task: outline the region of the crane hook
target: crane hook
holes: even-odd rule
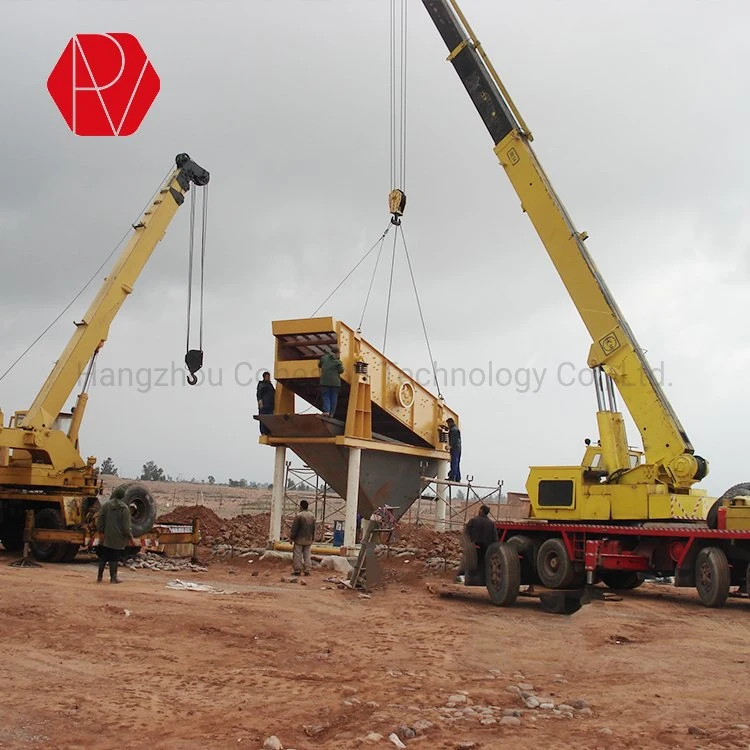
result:
[[[185,356],[185,363],[190,373],[186,376],[187,382],[191,385],[197,385],[198,379],[195,373],[201,369],[203,365],[203,350],[188,350]]]

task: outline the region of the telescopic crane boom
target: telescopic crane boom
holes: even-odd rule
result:
[[[690,488],[708,474],[708,463],[694,452],[693,446],[630,328],[584,244],[587,234],[578,231],[547,177],[531,146],[532,136],[455,0],[422,0],[449,51],[448,59],[452,64],[493,140],[494,150],[521,201],[522,210],[529,216],[593,340],[587,363],[594,371],[598,408],[599,445],[588,445],[581,467],[532,467],[527,487],[535,517],[573,519],[628,519],[669,518],[689,507],[692,512],[703,504],[704,492]],[[623,418],[616,405],[615,386],[640,431],[644,452],[629,449]]]

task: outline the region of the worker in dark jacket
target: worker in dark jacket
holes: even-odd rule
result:
[[[270,414],[274,414],[275,396],[275,390],[270,378],[270,372],[265,371],[262,376],[262,380],[257,384],[256,395],[259,415]],[[260,434],[264,435],[270,434],[270,430],[260,421]]]
[[[466,525],[464,531],[465,535],[476,551],[476,560],[472,570],[466,570],[466,562],[458,574],[459,579],[465,573],[474,574],[483,570],[486,551],[491,544],[498,541],[499,538],[496,523],[489,518],[490,508],[483,504],[476,515]]]
[[[308,510],[309,505],[307,500],[300,500],[300,511],[294,519],[290,532],[290,538],[293,543],[293,575],[298,576],[303,572],[305,576],[309,575],[311,567],[311,547],[314,540],[316,523],[314,514]]]
[[[97,532],[103,535],[103,543],[99,545],[99,563],[97,581],[102,582],[105,567],[109,564],[110,578],[110,583],[121,583],[117,575],[118,563],[122,552],[127,545],[135,546],[135,541],[132,534],[132,523],[130,510],[124,501],[125,491],[118,486],[112,493],[108,501],[104,503],[99,512],[97,520]]]
[[[338,347],[333,345],[330,352],[325,354],[319,359],[318,366],[320,370],[320,382],[322,401],[322,410],[325,415],[333,417],[336,410],[341,383],[340,375],[344,372],[344,367],[338,356]]]
[[[460,464],[461,454],[461,434],[459,429],[455,422],[452,418],[448,418],[446,422],[449,429],[448,437],[450,452],[450,470],[448,476],[448,481],[461,482]]]

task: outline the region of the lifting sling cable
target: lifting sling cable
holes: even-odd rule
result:
[[[54,326],[74,304],[99,275],[112,258],[118,251],[129,236],[133,228],[145,211],[153,202],[156,196],[174,168],[171,164],[164,177],[156,190],[135,219],[108,255],[66,306],[60,312],[9,366],[0,376],[0,382],[12,371],[31,350]]]
[[[352,275],[357,269],[383,240],[388,233],[392,225],[389,223],[385,230],[375,243],[370,247],[355,265],[344,277],[314,311],[309,317],[314,317]]]
[[[402,224],[397,228],[400,233],[415,296],[424,335],[433,375],[435,385],[439,399],[443,400],[444,398],[441,392],[435,362],[433,355],[424,317],[414,274],[404,234]]]
[[[361,333],[363,323],[372,290],[384,244],[385,237],[387,232],[387,229],[380,240],[380,245],[376,259],[375,264],[368,289],[357,331],[357,333]]]
[[[205,261],[208,197],[207,185],[202,188],[202,222],[200,260],[199,308],[199,349],[190,349],[191,331],[193,274],[194,266],[195,232],[195,209],[197,188],[195,185],[191,191],[190,206],[189,252],[188,267],[187,323],[185,364],[188,370],[187,381],[190,385],[196,385],[198,381],[196,374],[203,366],[203,313],[204,291],[204,269]]]
[[[386,310],[385,324],[384,331],[382,351],[384,355],[386,351],[389,318],[392,293],[394,271],[395,265],[396,249],[396,245],[398,234],[398,230],[394,234],[392,252],[390,274]],[[397,226],[397,230],[401,225],[399,221]]]

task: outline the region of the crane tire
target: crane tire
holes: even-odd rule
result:
[[[521,575],[521,583],[531,585],[539,582],[537,567],[537,557],[539,546],[539,542],[528,536],[522,535],[515,535],[506,539],[506,543],[510,544],[516,548],[520,557]]]
[[[709,510],[706,517],[706,523],[710,529],[718,529],[718,510],[723,504],[725,500],[729,500],[741,495],[750,495],[750,483],[740,483],[730,488],[719,498],[715,501]]]
[[[548,588],[557,589],[562,589],[570,587],[576,579],[576,574],[574,566],[568,554],[565,544],[561,538],[551,538],[543,542],[539,549],[537,556],[537,571],[542,584]]]
[[[152,529],[156,520],[157,512],[156,504],[151,494],[145,486],[137,483],[131,483],[126,486],[124,501],[131,511],[132,531],[133,536],[136,537],[146,534]]]
[[[485,583],[491,599],[496,606],[508,606],[514,603],[518,595],[520,586],[520,560],[516,546],[503,543],[495,542],[487,548],[485,555]]]
[[[68,548],[68,543],[64,542],[50,542],[32,541],[30,545],[31,551],[35,559],[41,562],[61,562]],[[47,529],[57,529],[62,530],[64,527],[60,511],[54,508],[47,507],[41,509],[35,513],[35,518],[34,523],[36,528]]]
[[[695,585],[701,601],[705,606],[715,608],[722,607],[728,597],[730,585],[730,572],[729,565],[726,555],[720,547],[703,547],[696,556],[695,567]]]

